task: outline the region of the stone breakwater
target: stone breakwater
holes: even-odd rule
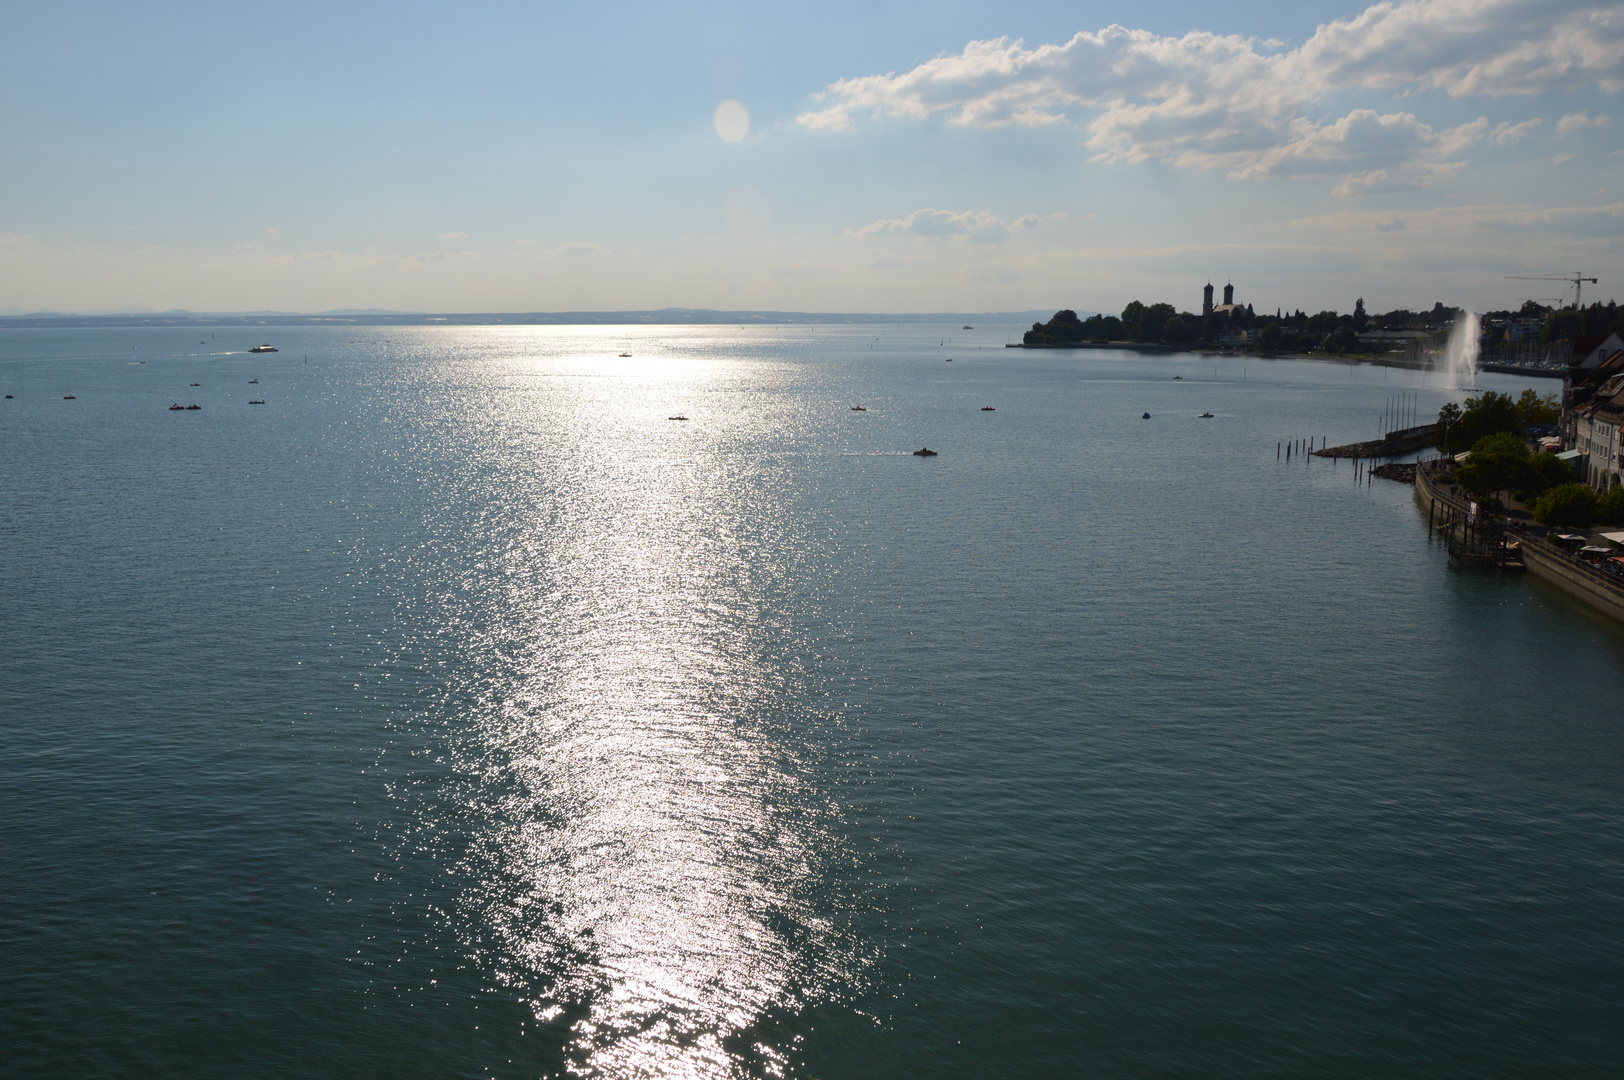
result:
[[[1420,450],[1431,444],[1437,425],[1433,423],[1387,433],[1383,439],[1349,444],[1312,451],[1314,456],[1333,458],[1365,458],[1392,457]]]
[[[1389,463],[1374,467],[1371,472],[1374,476],[1411,485],[1415,484],[1417,467],[1414,463],[1403,464]]]

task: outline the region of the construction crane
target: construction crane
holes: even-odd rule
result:
[[[1526,276],[1505,276],[1506,280],[1525,280],[1560,281],[1574,285],[1575,292],[1574,311],[1582,310],[1580,302],[1582,283],[1588,282],[1594,284],[1599,283],[1597,278],[1583,276],[1582,272],[1576,272],[1572,277]]]

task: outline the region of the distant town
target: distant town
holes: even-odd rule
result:
[[[1130,302],[1119,315],[1096,314],[1086,319],[1063,309],[1046,322],[1034,324],[1022,337],[1026,347],[1131,346],[1170,349],[1202,348],[1268,354],[1280,353],[1419,360],[1444,346],[1464,310],[1437,302],[1429,309],[1400,308],[1381,313],[1368,312],[1363,298],[1356,299],[1350,312],[1323,310],[1312,315],[1300,310],[1258,313],[1252,302],[1237,302],[1233,284],[1224,284],[1221,302],[1215,302],[1215,287],[1209,282],[1203,289],[1200,314],[1178,310],[1173,304]],[[1581,307],[1555,307],[1530,299],[1515,310],[1490,311],[1480,314],[1480,362],[1564,371],[1573,358],[1573,343],[1583,338],[1599,338],[1624,329],[1624,313],[1614,301]]]

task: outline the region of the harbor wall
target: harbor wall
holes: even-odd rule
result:
[[[1543,536],[1524,534],[1519,537],[1522,560],[1527,572],[1544,580],[1609,617],[1624,622],[1624,583],[1587,565],[1577,557],[1546,542]],[[1467,499],[1432,484],[1425,467],[1416,470],[1415,495],[1418,502],[1431,514],[1433,507],[1452,510],[1461,516],[1469,511]]]
[[[1624,622],[1624,587],[1604,577],[1602,573],[1583,564],[1581,560],[1539,539],[1529,537],[1521,545],[1524,565],[1529,572],[1547,581],[1612,618]]]

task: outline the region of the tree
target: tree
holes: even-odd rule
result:
[[[1278,350],[1282,339],[1282,331],[1278,321],[1271,321],[1259,332],[1259,346],[1265,352],[1272,352]]]
[[[1317,336],[1327,335],[1339,327],[1340,318],[1336,311],[1322,311],[1307,319],[1305,327],[1306,331]]]
[[[1530,505],[1540,494],[1551,488],[1573,480],[1573,470],[1553,453],[1542,453],[1531,458],[1521,485],[1514,491],[1515,497],[1526,505]]]
[[[1356,334],[1351,327],[1341,327],[1327,337],[1325,344],[1326,351],[1341,354],[1351,353],[1359,351],[1360,345]]]
[[[1556,393],[1549,394],[1542,398],[1533,388],[1527,388],[1517,401],[1516,406],[1522,425],[1526,428],[1556,423],[1560,417],[1560,406]]]
[[[1146,307],[1142,302],[1135,300],[1126,305],[1120,316],[1124,334],[1128,340],[1142,340],[1139,336],[1139,325],[1146,311]]]
[[[1582,317],[1580,313],[1565,309],[1549,314],[1540,332],[1539,341],[1541,345],[1550,345],[1562,340],[1570,341],[1580,336],[1582,331]]]
[[[1587,485],[1579,483],[1566,483],[1552,488],[1544,493],[1531,508],[1535,520],[1544,525],[1586,528],[1595,522],[1598,510],[1596,492]]]
[[[1484,437],[1473,444],[1469,461],[1455,470],[1455,478],[1462,488],[1482,497],[1495,495],[1502,491],[1525,487],[1532,465],[1526,445],[1516,434],[1501,432]]]
[[[1467,400],[1460,419],[1460,438],[1455,445],[1471,446],[1486,436],[1502,432],[1521,434],[1525,429],[1515,401],[1507,394],[1489,391]]]
[[[1353,314],[1353,326],[1356,331],[1363,332],[1366,328],[1368,320],[1364,304],[1364,299],[1361,297],[1357,299]]]
[[[1597,520],[1605,524],[1614,525],[1624,524],[1624,486],[1614,486],[1600,496],[1597,501]]]
[[[1083,325],[1086,338],[1093,341],[1107,341],[1120,339],[1122,334],[1122,324],[1118,317],[1109,315],[1097,314],[1084,321]]]
[[[1057,312],[1047,324],[1034,323],[1032,330],[1023,335],[1023,342],[1028,345],[1059,344],[1084,340],[1086,335],[1082,323],[1073,310],[1066,309]]]
[[[1460,446],[1462,442],[1459,426],[1462,410],[1460,406],[1452,402],[1444,405],[1440,410],[1433,445],[1446,453],[1451,453],[1451,445]]]

